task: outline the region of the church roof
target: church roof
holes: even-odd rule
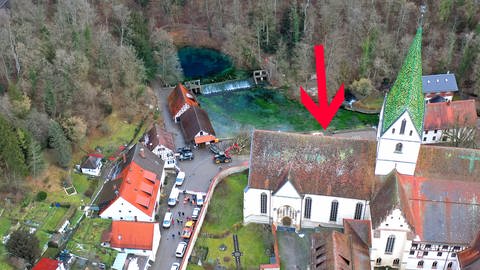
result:
[[[438,130],[451,129],[457,127],[475,126],[477,121],[477,116],[475,102],[474,98],[467,100],[462,100],[449,102],[431,103],[426,104],[425,118],[424,123],[424,130]]]
[[[288,179],[300,194],[316,194],[369,200],[375,191],[377,178],[374,174],[374,167],[376,151],[376,145],[375,141],[362,140],[346,138],[338,138],[269,131],[253,131],[249,181],[250,188],[276,190],[282,186]]]
[[[398,182],[402,187],[408,200],[408,204],[403,207],[402,211],[410,212],[412,216],[406,215],[413,227],[414,233],[419,236],[422,241],[444,243],[469,244],[480,229],[480,203],[478,200],[478,194],[480,194],[480,179],[476,178],[475,181],[471,182],[452,180],[452,178],[436,177],[426,177],[410,176],[398,174],[397,177]]]
[[[422,65],[421,54],[422,28],[418,28],[416,35],[413,40],[409,50],[395,82],[389,93],[387,94],[384,106],[382,129],[382,133],[386,132],[391,125],[406,111],[408,112],[419,135],[422,134],[422,130],[424,114],[424,98],[422,92]]]

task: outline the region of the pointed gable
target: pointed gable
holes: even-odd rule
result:
[[[395,209],[399,209],[402,213],[408,225],[413,228],[413,219],[412,215],[408,206],[408,199],[405,192],[402,188],[397,178],[397,172],[393,171],[387,178],[383,185],[377,193],[370,205],[371,213],[372,227],[377,228]]]
[[[422,65],[421,54],[422,28],[419,28],[413,40],[407,55],[395,82],[389,93],[387,94],[384,106],[382,129],[382,134],[386,132],[398,119],[405,111],[408,112],[419,135],[422,134],[423,121],[424,115],[424,98],[422,92]]]
[[[181,109],[185,104],[187,104],[191,106],[199,106],[198,102],[195,97],[193,93],[184,86],[183,84],[179,83],[172,91],[168,97],[168,105],[169,111],[172,117],[174,117]]]

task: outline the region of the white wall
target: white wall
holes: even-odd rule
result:
[[[187,110],[191,107],[190,106],[189,104],[185,103],[181,108],[175,115],[173,118],[175,122],[178,122],[177,119],[178,118]]]
[[[101,164],[98,168],[94,169],[81,168],[81,172],[84,174],[90,175],[93,176],[98,176],[100,175],[101,167],[102,167]]]
[[[271,192],[268,190],[259,189],[247,188],[244,194],[244,207],[243,211],[244,221],[245,224],[252,223],[257,223],[268,224],[270,223],[271,209]],[[262,193],[267,194],[267,214],[261,214],[260,203],[260,197]]]
[[[149,216],[133,205],[122,197],[118,197],[111,205],[100,214],[100,217],[106,219],[110,218],[113,220],[124,220],[135,221],[135,216],[137,217],[137,221],[142,221],[153,222],[154,220],[155,210],[151,217]]]
[[[284,216],[278,216],[277,210],[284,206],[289,206],[293,208],[296,213],[295,225],[308,228],[315,227],[319,225],[328,226],[343,226],[343,219],[353,219],[355,216],[355,211],[357,203],[362,203],[362,212],[361,219],[369,219],[368,201],[355,199],[307,194],[302,198],[288,182],[273,196],[269,190],[249,188],[244,194],[244,223],[270,223],[270,220],[276,224],[281,226],[281,218]],[[332,200],[338,201],[338,205],[337,218],[335,222],[329,221],[330,217]],[[305,200],[309,196],[312,200],[311,219],[304,218],[305,206]],[[263,192],[267,195],[267,214],[260,214],[260,197]]]
[[[422,269],[447,269],[448,264],[451,262],[452,266],[451,270],[460,270],[456,254],[458,251],[462,250],[467,247],[459,246],[459,249],[454,249],[454,246],[446,244],[433,244],[422,242],[418,242],[414,241],[411,246],[407,247],[404,254],[406,263],[404,269],[418,269],[418,262],[423,260],[424,264]],[[436,268],[432,267],[434,262],[438,262]],[[409,254],[411,250],[413,254]],[[427,254],[424,252],[428,252]]]
[[[425,131],[424,129],[422,137],[422,143],[426,144],[427,143],[434,143],[441,142],[441,139],[443,132],[442,130],[431,130]]]
[[[343,226],[343,219],[354,219],[355,215],[355,211],[357,203],[362,203],[362,210],[361,219],[364,219],[366,212],[366,206],[368,202],[363,200],[336,197],[316,195],[305,195],[304,199],[308,197],[312,198],[312,207],[311,218],[309,219],[304,218],[305,206],[305,200],[303,200],[302,217],[302,227],[315,227],[321,224],[323,226]],[[335,222],[330,221],[331,205],[335,199],[338,203],[337,218]]]
[[[421,141],[420,136],[416,130],[410,118],[409,114],[406,112],[379,138],[377,138],[377,158],[375,170],[375,175],[385,175],[391,172],[395,167],[401,174],[413,175],[420,148]],[[404,119],[406,120],[405,133],[400,135],[401,126]],[[402,143],[402,152],[395,152],[397,143]],[[381,128],[381,123],[378,127]]]
[[[393,266],[393,261],[398,258],[400,261],[400,266],[403,266],[403,258],[405,249],[410,248],[411,241],[407,239],[407,235],[410,231],[410,228],[399,209],[395,209],[379,226],[372,231],[372,247],[370,251],[370,256],[372,267],[377,266]],[[388,238],[391,235],[395,235],[395,240],[393,250],[391,254],[386,254],[385,250]],[[381,264],[376,264],[377,258],[381,258]]]

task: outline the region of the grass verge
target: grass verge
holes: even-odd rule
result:
[[[203,262],[204,268],[216,265],[220,265],[230,269],[235,269],[235,262],[232,256],[233,248],[233,239],[232,234],[237,234],[238,238],[240,251],[242,252],[241,263],[243,269],[258,269],[259,264],[264,264],[269,262],[269,258],[265,253],[265,249],[270,248],[273,241],[270,231],[264,229],[263,225],[253,224],[242,226],[243,196],[243,190],[247,184],[247,174],[243,173],[229,176],[219,184],[216,189],[209,207],[206,219],[195,246],[195,253],[202,249],[209,249],[206,258]],[[188,265],[188,269],[201,269],[196,265]],[[223,245],[227,246],[224,251],[219,248]]]

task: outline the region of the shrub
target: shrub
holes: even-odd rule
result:
[[[36,198],[37,201],[44,201],[47,197],[47,193],[45,191],[41,191],[37,193]]]

